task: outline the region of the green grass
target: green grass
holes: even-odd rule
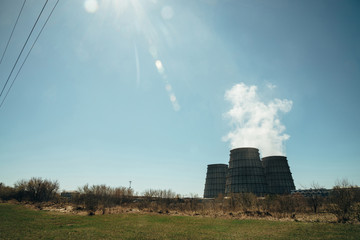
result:
[[[19,205],[4,204],[0,204],[0,239],[302,239],[360,239],[360,225],[341,224],[319,223],[287,222],[260,220],[238,220],[180,216],[165,216],[141,214],[130,214],[87,216],[82,216],[31,210]]]

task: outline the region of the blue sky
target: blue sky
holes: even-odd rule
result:
[[[360,102],[360,3],[356,1],[294,1],[168,0],[99,0],[75,1],[61,0],[28,58],[0,111],[0,182],[10,185],[21,179],[27,179],[33,176],[59,180],[61,189],[71,190],[88,183],[115,186],[128,186],[131,179],[134,190],[140,193],[148,188],[167,189],[186,195],[193,193],[203,195],[207,164],[228,163],[231,141],[224,141],[224,136],[242,125],[233,126],[227,114],[234,106],[225,96],[226,92],[241,84],[247,87],[256,86],[257,101],[267,106],[276,99],[291,102],[290,110],[277,112],[274,116],[286,129],[278,130],[280,135],[288,134],[289,138],[281,143],[290,165],[296,188],[309,187],[313,181],[330,189],[337,179],[347,178],[353,184],[360,184],[360,148],[359,133],[360,111],[358,106]],[[2,88],[45,1],[27,0],[8,49],[0,66],[0,83]],[[2,55],[23,1],[3,0],[0,4],[0,51]],[[50,0],[34,33],[38,32],[55,1]]]

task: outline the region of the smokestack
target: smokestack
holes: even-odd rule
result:
[[[225,192],[226,177],[228,166],[227,164],[212,164],[208,165],[207,170],[206,180],[204,192],[204,198],[214,198],[218,196],[220,194],[224,194]]]
[[[259,150],[256,148],[238,148],[230,150],[230,156],[229,167],[227,176],[226,181],[226,187],[225,194],[234,193],[245,193],[249,192],[253,193],[257,195],[264,195],[267,191],[267,185],[265,177],[264,170],[262,164],[260,160]]]
[[[264,167],[265,174],[268,186],[269,193],[274,194],[284,194],[289,193],[293,190],[295,190],[294,182],[290,170],[286,156],[270,156],[262,158],[262,163]]]

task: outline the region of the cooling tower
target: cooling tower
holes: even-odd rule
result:
[[[267,180],[269,193],[274,194],[281,194],[290,193],[291,190],[295,190],[293,179],[290,170],[286,156],[270,156],[262,158],[262,163],[264,168],[266,180]]]
[[[220,194],[224,194],[225,192],[226,177],[227,171],[227,164],[211,164],[207,166],[206,184],[205,182],[204,198],[214,198],[218,196]]]
[[[264,170],[262,164],[260,160],[259,151],[257,148],[237,148],[230,151],[230,158],[228,172],[226,180],[226,194],[233,193],[242,193],[249,192],[253,193],[257,195],[262,195],[267,193],[267,185],[265,177]]]

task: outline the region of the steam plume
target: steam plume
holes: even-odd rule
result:
[[[243,83],[235,85],[225,93],[225,100],[229,101],[232,105],[232,107],[225,115],[230,121],[233,130],[223,137],[223,141],[230,141],[231,146],[232,148],[243,147],[255,147],[260,149],[262,156],[279,155],[285,155],[284,143],[290,136],[284,133],[286,127],[280,123],[279,112],[285,113],[290,111],[292,107],[292,100],[283,99],[285,100],[275,99],[266,104],[259,99],[256,86],[248,86]]]

